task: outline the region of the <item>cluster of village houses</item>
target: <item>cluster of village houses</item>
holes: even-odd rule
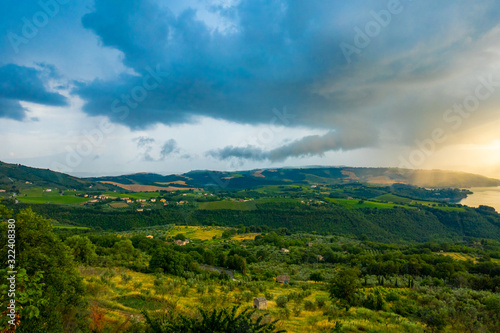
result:
[[[139,203],[141,208],[136,209],[140,212],[144,210],[143,208],[146,202],[155,203],[162,203],[165,207],[170,203],[164,198],[159,199],[155,198],[147,199],[140,199],[142,198],[135,199],[128,197],[121,197],[120,200],[128,204]],[[87,202],[89,204],[96,203],[103,200],[112,199],[116,199],[116,197],[109,196],[105,195],[92,195],[84,194],[83,197],[87,198],[92,199]],[[189,202],[186,200],[181,200],[177,202],[176,201],[176,205],[183,205]],[[151,209],[146,209],[149,210]]]

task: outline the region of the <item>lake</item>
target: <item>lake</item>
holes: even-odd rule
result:
[[[461,200],[460,203],[461,204],[473,207],[477,207],[480,205],[484,205],[496,208],[496,212],[500,212],[500,187],[475,187],[468,189],[474,193],[470,195],[465,199]]]

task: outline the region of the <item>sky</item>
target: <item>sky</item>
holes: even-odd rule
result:
[[[459,170],[500,178],[500,5],[499,1],[354,0],[348,1],[298,0],[58,0],[24,1],[4,0],[0,5],[0,160],[59,171],[79,176],[98,176],[148,172],[171,174],[203,169],[232,170],[319,165],[393,167]]]

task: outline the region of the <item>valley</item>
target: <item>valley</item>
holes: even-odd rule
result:
[[[63,279],[58,283],[72,283],[72,295],[84,309],[81,320],[95,332],[112,332],[112,328],[125,332],[172,332],[187,318],[195,318],[191,325],[205,325],[203,321],[219,316],[263,324],[261,332],[359,332],[424,332],[431,331],[464,332],[477,328],[490,333],[498,329],[500,270],[500,215],[489,206],[469,207],[458,203],[472,193],[457,187],[421,187],[403,182],[380,184],[362,182],[362,172],[325,168],[228,173],[201,172],[170,176],[142,174],[100,179],[78,179],[35,170],[31,176],[28,168],[17,167],[23,173],[10,173],[1,193],[0,211],[3,220],[12,217],[18,221],[23,249],[20,258],[28,274],[35,274],[38,260],[64,260],[76,280]],[[445,176],[458,184],[495,184],[494,180],[473,176],[455,177]],[[42,305],[31,305],[43,314],[29,319],[21,312],[25,321],[41,326],[38,320],[54,314]],[[22,284],[33,293],[44,289],[43,284]],[[46,267],[47,277],[56,278],[56,272]],[[54,290],[47,297],[67,297]],[[260,309],[250,310],[255,302],[263,302]],[[56,183],[54,179],[68,179],[68,183]],[[231,317],[230,311],[236,311],[241,317]],[[130,190],[132,185],[143,191]],[[50,249],[60,246],[55,254]]]

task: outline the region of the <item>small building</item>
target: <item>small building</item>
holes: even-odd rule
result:
[[[283,248],[280,250],[284,253],[288,253],[291,251],[289,249]]]
[[[52,192],[52,189],[47,189],[44,191],[48,192]]]
[[[157,199],[153,198],[152,197],[151,202],[155,203],[157,201],[155,200]]]
[[[319,261],[325,260],[324,259],[324,257],[320,255],[317,256],[317,257]]]
[[[310,241],[308,244],[309,247],[312,247],[313,245],[312,241],[311,243]]]
[[[3,193],[7,191],[4,189],[0,189],[0,193],[1,192]]]
[[[278,275],[276,278],[276,282],[287,284],[288,284],[290,280],[290,276],[288,275]]]
[[[264,297],[259,297],[254,299],[253,306],[254,309],[267,310],[267,299]]]
[[[150,235],[146,236],[146,238],[152,239],[155,237],[153,235]]]
[[[143,212],[143,210],[144,209],[141,208],[137,209],[137,212]]]
[[[189,243],[189,240],[183,240],[185,241],[179,240],[175,240],[174,242],[176,245],[183,246]]]

